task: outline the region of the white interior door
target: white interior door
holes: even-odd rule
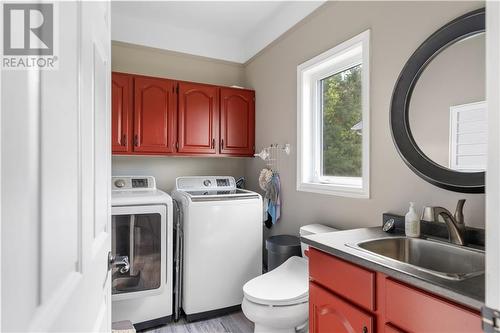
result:
[[[1,177],[2,181],[1,204],[2,231],[1,236],[1,331],[111,331],[111,308],[110,280],[107,267],[107,256],[110,249],[110,171],[111,167],[110,136],[110,7],[108,2],[60,2],[55,4],[54,19],[58,24],[58,70],[39,71],[35,70],[3,71],[1,89]]]

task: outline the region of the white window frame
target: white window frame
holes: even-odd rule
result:
[[[360,34],[321,54],[301,64],[297,68],[297,191],[361,198],[369,198],[369,175],[370,167],[369,162],[370,144],[369,97],[370,67],[369,54],[370,30],[366,30]],[[321,93],[320,84],[321,80],[332,75],[353,67],[360,64],[363,66],[361,79],[362,91],[362,173],[361,179],[357,177],[322,176],[322,134]]]

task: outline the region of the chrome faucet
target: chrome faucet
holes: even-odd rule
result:
[[[454,216],[446,208],[440,207],[424,207],[422,215],[422,220],[432,222],[439,222],[439,216],[442,217],[447,226],[449,234],[449,239],[451,243],[461,245],[465,245],[465,225],[463,211],[463,207],[465,203],[465,198],[458,201]]]

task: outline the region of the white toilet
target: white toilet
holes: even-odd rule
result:
[[[309,281],[307,256],[303,255],[308,246],[301,242],[302,252],[302,257],[293,256],[281,265],[273,270],[249,281],[243,286],[244,297],[242,303],[242,309],[245,316],[255,324],[255,333],[295,333],[297,328],[303,327],[307,324],[309,307],[308,300],[308,285]],[[336,231],[337,230],[320,224],[311,224],[300,228],[300,236]]]

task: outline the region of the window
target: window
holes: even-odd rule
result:
[[[320,193],[365,198],[369,198],[369,30],[298,66],[297,70],[298,116],[298,147],[297,190]]]

